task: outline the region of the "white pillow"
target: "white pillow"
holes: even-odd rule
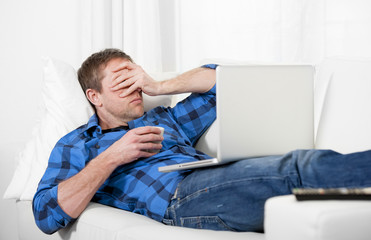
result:
[[[37,188],[37,186],[46,168],[50,153],[56,142],[63,136],[86,122],[94,112],[87,100],[77,80],[76,72],[73,67],[61,61],[46,58],[44,61],[44,80],[42,88],[42,107],[43,114],[39,123],[33,130],[32,139],[27,143],[25,149],[19,154],[19,162],[11,182],[6,191],[4,197],[25,200],[31,200]]]
[[[88,102],[78,82],[75,69],[71,66],[61,61],[53,59],[46,58],[44,69],[44,80],[42,88],[43,112],[40,123],[33,129],[32,139],[26,145],[24,150],[20,153],[19,158],[18,165],[14,174],[12,180],[5,193],[4,198],[11,199],[32,200],[37,188],[39,182],[47,166],[50,153],[52,149],[58,140],[69,132],[86,123],[94,112],[94,110]],[[170,96],[162,96],[154,97],[144,96],[144,101],[150,104],[145,104],[146,110],[159,105],[170,106],[172,97]],[[165,77],[177,75],[173,73],[165,76]],[[159,78],[161,78],[160,74],[155,75]]]
[[[315,118],[317,132],[316,143],[316,148],[321,149],[331,149],[343,153],[347,153],[371,149],[371,60],[342,58],[333,58],[326,60],[321,64],[316,78],[315,93]]]

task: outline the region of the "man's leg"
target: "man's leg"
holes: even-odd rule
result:
[[[299,187],[310,188],[331,188],[350,187],[348,188],[357,187],[367,187],[371,186],[371,150],[367,151],[348,154],[341,154],[328,150],[312,150],[308,151],[295,151],[291,153],[292,157],[294,161],[298,172],[300,184]]]
[[[263,231],[264,204],[267,199],[274,196],[290,194],[293,187],[311,187],[315,188],[322,187],[362,187],[371,186],[371,151],[346,155],[342,155],[332,151],[324,150],[298,150],[282,156],[273,156],[257,158],[252,158],[216,167],[196,170],[185,178],[179,185],[178,189],[166,214],[165,218],[170,219],[174,225],[195,228],[202,228],[218,230],[257,231]]]

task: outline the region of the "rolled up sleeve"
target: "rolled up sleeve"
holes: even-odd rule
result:
[[[176,105],[172,110],[172,114],[184,131],[193,144],[195,144],[201,135],[209,128],[216,118],[216,84],[208,92],[202,93],[194,93],[181,102]],[[215,64],[207,64],[200,67],[214,69],[218,66]]]
[[[36,193],[34,196],[32,205],[35,221],[40,230],[47,234],[51,234],[62,228],[66,227],[70,223],[74,221],[74,219],[64,212],[58,203],[58,187],[59,183],[71,177],[79,172],[83,168],[83,164],[80,162],[85,162],[82,157],[81,151],[73,146],[66,145],[58,142],[51,153],[49,160],[48,166],[40,182]],[[75,160],[79,158],[79,162]]]
[[[51,234],[62,228],[66,227],[66,226],[75,219],[72,218],[63,211],[59,205],[57,199],[58,185],[52,188],[39,191],[35,196],[33,200],[33,210],[36,224],[43,232],[47,234]]]

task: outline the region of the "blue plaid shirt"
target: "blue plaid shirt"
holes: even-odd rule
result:
[[[163,147],[159,153],[149,158],[144,158],[117,168],[99,189],[94,196],[92,201],[148,216],[158,221],[162,221],[165,212],[179,182],[186,176],[189,171],[177,171],[169,173],[162,173],[158,171],[158,167],[168,165],[210,158],[208,155],[198,151],[193,147],[199,138],[203,134],[216,118],[216,95],[215,86],[209,91],[202,94],[192,94],[173,108],[158,107],[147,112],[140,118],[129,122],[127,127],[118,127],[104,132],[99,125],[97,116],[93,115],[87,123],[63,137],[56,145],[51,153],[47,169],[39,184],[38,189],[33,200],[33,210],[36,223],[42,231],[50,234],[66,226],[75,220],[64,212],[58,204],[57,199],[58,184],[80,172],[89,162],[123,136],[131,129],[143,126],[160,126],[165,129]],[[215,69],[216,65],[211,65],[202,66]]]

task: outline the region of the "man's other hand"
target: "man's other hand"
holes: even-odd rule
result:
[[[146,126],[133,129],[127,132],[122,138],[117,141],[106,150],[113,154],[114,154],[113,159],[115,159],[116,165],[118,166],[132,162],[140,158],[145,158],[150,157],[156,154],[162,147],[163,136],[161,135],[161,131],[158,127]]]

